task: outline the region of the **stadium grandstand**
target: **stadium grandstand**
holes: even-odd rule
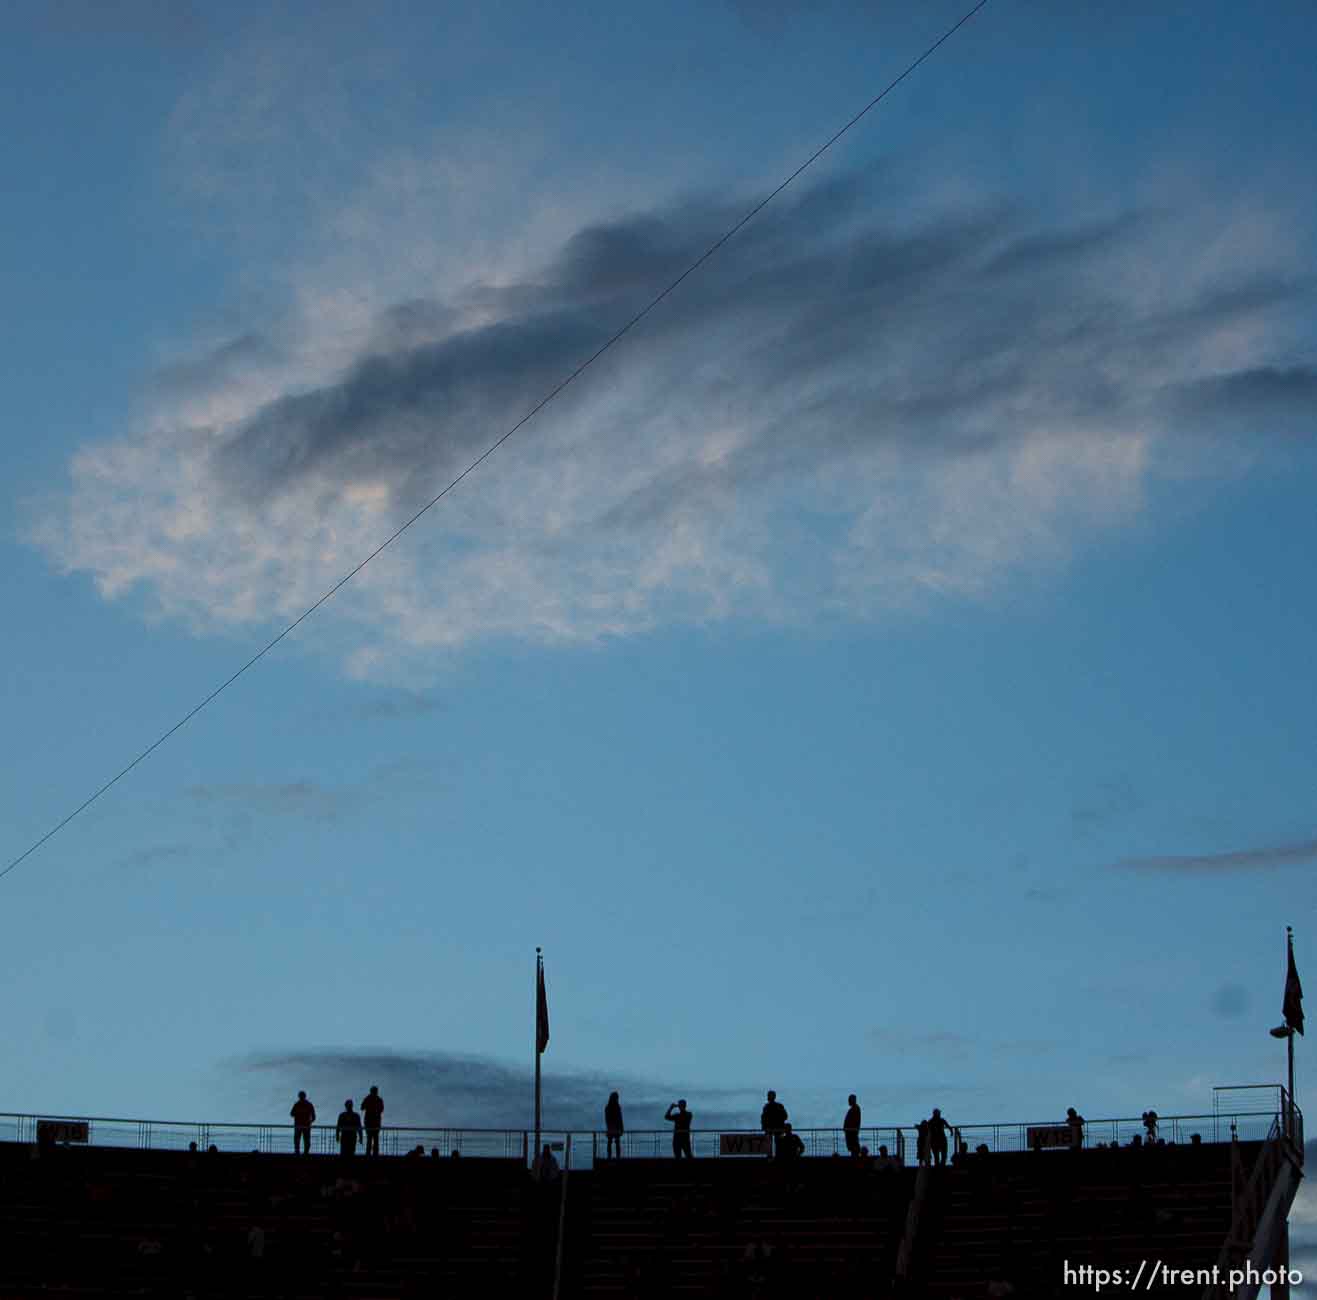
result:
[[[0,1297],[93,1296],[406,1298],[411,1297],[827,1297],[1040,1297],[1134,1289],[1172,1297],[1253,1297],[1268,1282],[1273,1296],[1288,1295],[1287,1217],[1303,1172],[1302,1115],[1284,1086],[1215,1089],[1213,1111],[1201,1115],[957,1127],[946,1167],[920,1163],[910,1128],[864,1128],[862,1155],[849,1155],[840,1129],[798,1130],[804,1150],[785,1158],[764,1132],[694,1131],[691,1160],[671,1156],[672,1132],[627,1132],[619,1158],[607,1158],[605,1133],[517,1130],[384,1128],[378,1157],[338,1155],[332,1125],[313,1129],[311,1154],[293,1155],[292,1127],[0,1114]]]

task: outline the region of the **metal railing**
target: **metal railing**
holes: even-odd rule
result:
[[[674,1130],[669,1127],[661,1130],[632,1130],[623,1133],[619,1139],[622,1158],[653,1158],[673,1157]],[[692,1129],[690,1133],[692,1155],[697,1158],[748,1159],[764,1159],[764,1154],[732,1154],[722,1152],[722,1137],[765,1137],[762,1130]],[[837,1128],[792,1129],[804,1144],[804,1155],[808,1157],[827,1157],[847,1154],[844,1130]],[[893,1127],[860,1129],[859,1141],[876,1159],[884,1146],[891,1157],[900,1157],[902,1153],[901,1129]],[[582,1142],[581,1134],[576,1137],[578,1147],[587,1146],[596,1162],[606,1160],[608,1143],[605,1131],[584,1135],[592,1140],[592,1145]]]
[[[1155,1139],[1178,1145],[1189,1145],[1196,1134],[1202,1143],[1229,1142],[1235,1135],[1241,1140],[1265,1141],[1279,1111],[1268,1110],[1157,1117]],[[953,1130],[971,1153],[982,1143],[992,1152],[1024,1151],[1029,1149],[1027,1134],[1030,1128],[1057,1128],[1066,1126],[1066,1120],[1054,1120],[1022,1124],[962,1125]],[[1150,1139],[1144,1119],[1122,1117],[1083,1121],[1083,1144],[1085,1148],[1131,1146],[1136,1136],[1143,1143]]]
[[[293,1153],[294,1126],[290,1124],[252,1124],[50,1115],[0,1114],[0,1141],[35,1144],[38,1139],[38,1124],[49,1120],[84,1123],[88,1126],[88,1146],[186,1151],[193,1145],[205,1154],[213,1146],[222,1153]],[[380,1129],[380,1155],[404,1156],[420,1145],[428,1156],[435,1151],[444,1158],[456,1153],[462,1156],[527,1160],[529,1156],[528,1131],[518,1130],[388,1126]],[[336,1126],[316,1124],[311,1129],[312,1154],[337,1154]],[[364,1151],[364,1141],[358,1145],[358,1151]]]
[[[293,1153],[293,1124],[255,1124],[0,1113],[0,1142],[36,1144],[40,1121],[86,1123],[88,1146],[186,1151],[192,1143],[203,1154],[213,1146],[221,1153]],[[380,1156],[401,1157],[420,1147],[429,1155],[529,1160],[535,1155],[532,1130],[447,1127],[386,1126],[380,1132]],[[1233,1139],[1265,1141],[1273,1125],[1292,1131],[1301,1151],[1302,1115],[1283,1088],[1274,1087],[1274,1109],[1215,1110],[1208,1114],[1158,1117],[1157,1138],[1187,1146],[1196,1134],[1202,1143],[1224,1143]],[[1064,1127],[1064,1119],[1031,1123],[966,1124],[953,1127],[952,1155],[959,1141],[971,1153],[982,1145],[992,1152],[1027,1151],[1029,1127]],[[896,1163],[915,1164],[916,1130],[909,1126],[863,1127],[858,1138],[876,1160],[884,1150]],[[543,1130],[539,1141],[561,1151],[570,1137],[577,1168],[606,1161],[608,1142],[604,1131]],[[1129,1146],[1135,1136],[1147,1140],[1143,1118],[1118,1118],[1084,1121],[1084,1147]],[[673,1129],[631,1130],[620,1135],[622,1159],[673,1157]],[[848,1155],[844,1131],[839,1128],[795,1128],[807,1159]],[[724,1154],[723,1136],[762,1136],[761,1130],[723,1130],[691,1130],[691,1147],[694,1158],[761,1159],[765,1156]],[[338,1152],[335,1125],[317,1124],[311,1130],[311,1153],[329,1156]]]

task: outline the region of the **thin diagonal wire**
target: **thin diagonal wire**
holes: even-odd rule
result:
[[[235,682],[417,522],[595,362],[625,336],[794,181],[988,4],[988,0],[980,0],[779,184],[706,249],[694,262],[572,371],[435,496],[315,602],[178,721],[0,872],[1,880],[122,779]]]

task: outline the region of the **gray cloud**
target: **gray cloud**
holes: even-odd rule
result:
[[[1310,437],[1317,435],[1317,424],[1312,413],[1317,409],[1317,366],[1296,365],[1291,367],[1263,366],[1247,368],[1180,386],[1171,397],[1171,407],[1182,419],[1216,431],[1280,434]]]
[[[1236,850],[1213,854],[1167,855],[1126,859],[1114,865],[1121,869],[1148,871],[1188,872],[1201,871],[1207,872],[1268,869],[1310,862],[1317,859],[1317,838],[1291,843]]]
[[[1026,901],[1042,904],[1056,904],[1067,900],[1071,895],[1053,888],[1041,887],[1031,887],[1025,891],[1023,896]]]
[[[1293,365],[1295,320],[1311,307],[1312,287],[1276,269],[1274,240],[1234,241],[1228,274],[1207,252],[1170,280],[1155,273],[1172,249],[1189,249],[1212,204],[1045,222],[988,197],[945,204],[894,194],[890,169],[803,187],[756,219],[391,552],[323,611],[346,633],[349,674],[397,678],[442,650],[494,635],[570,643],[644,631],[662,622],[754,617],[781,620],[830,611],[865,617],[922,597],[983,594],[1016,570],[1063,561],[1073,543],[1136,510],[1158,455],[1177,456],[1170,435],[1204,428],[1288,432],[1311,410],[1311,371]],[[689,196],[648,211],[583,222],[534,266],[476,271],[361,315],[332,284],[321,289],[324,309],[282,332],[267,323],[165,374],[150,430],[79,454],[67,510],[45,512],[31,534],[65,569],[91,571],[107,598],[143,584],[162,612],[208,630],[297,615],[574,368],[749,206],[750,198]]]
[[[1071,822],[1076,835],[1090,836],[1127,823],[1143,808],[1145,801],[1128,776],[1122,775],[1100,783],[1083,801],[1077,801],[1071,809]]]
[[[148,846],[132,851],[117,860],[116,865],[125,870],[141,869],[168,862],[178,861],[189,856],[192,851],[192,845],[175,842]]]
[[[870,1031],[868,1036],[873,1043],[887,1052],[909,1054],[920,1056],[941,1056],[957,1060],[968,1058],[974,1041],[963,1035],[949,1031],[930,1031],[924,1032],[895,1029],[875,1028]]]
[[[189,787],[186,793],[193,802],[202,806],[227,806],[246,812],[286,817],[296,817],[319,821],[332,821],[361,797],[358,789],[333,789],[308,780],[280,783],[207,784]]]
[[[1216,990],[1211,999],[1211,1008],[1214,1014],[1223,1019],[1236,1019],[1242,1017],[1248,1010],[1251,1000],[1247,989],[1238,984],[1226,983]]]
[[[380,720],[402,720],[419,718],[441,711],[444,706],[438,698],[431,694],[416,690],[394,690],[380,692],[354,706],[353,713],[359,717]]]

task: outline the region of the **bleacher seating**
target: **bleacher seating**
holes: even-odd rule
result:
[[[628,1160],[599,1165],[572,1190],[573,1212],[589,1217],[583,1250],[577,1247],[576,1272],[567,1294],[586,1296],[727,1296],[741,1293],[808,1297],[813,1286],[826,1280],[823,1293],[838,1299],[872,1292],[858,1289],[862,1280],[891,1276],[911,1183],[905,1171],[862,1171],[847,1159],[802,1160],[787,1166],[765,1158],[697,1161]]]
[[[519,1161],[333,1158],[60,1147],[38,1153],[37,1147],[0,1144],[0,1296],[7,1300],[41,1296],[338,1296],[369,1300],[402,1300],[413,1295],[544,1294],[557,1217]],[[248,1236],[254,1226],[265,1236],[260,1258]]]
[[[998,1154],[969,1158],[962,1167],[935,1171],[922,1213],[914,1274],[922,1293],[934,1298],[979,1295],[993,1278],[1008,1280],[1023,1294],[1047,1296],[1061,1291],[1065,1264],[1127,1269],[1132,1277],[1143,1260],[1176,1269],[1211,1269],[1231,1224],[1230,1147],[1219,1145]],[[1158,1295],[1201,1297],[1202,1283],[1180,1287],[1157,1284]],[[1242,1159],[1249,1164],[1262,1144],[1241,1144]]]
[[[627,1159],[568,1174],[561,1298],[727,1297],[858,1300],[895,1294],[941,1300],[1007,1294],[1031,1298],[1066,1294],[1065,1265],[1135,1270],[1143,1259],[1177,1269],[1210,1269],[1232,1228],[1232,1148],[1217,1145],[984,1154],[943,1170],[867,1169],[846,1158],[805,1158],[789,1164],[753,1157],[694,1160]],[[547,1300],[552,1295],[562,1183],[535,1185],[519,1160],[333,1157],[28,1146],[0,1143],[0,1300],[35,1300],[37,1296],[340,1297],[361,1300],[519,1296]],[[1203,1286],[1157,1283],[1158,1295],[1202,1297]],[[1250,1170],[1261,1143],[1240,1143],[1237,1167]],[[252,1227],[264,1232],[263,1257],[254,1257]]]

